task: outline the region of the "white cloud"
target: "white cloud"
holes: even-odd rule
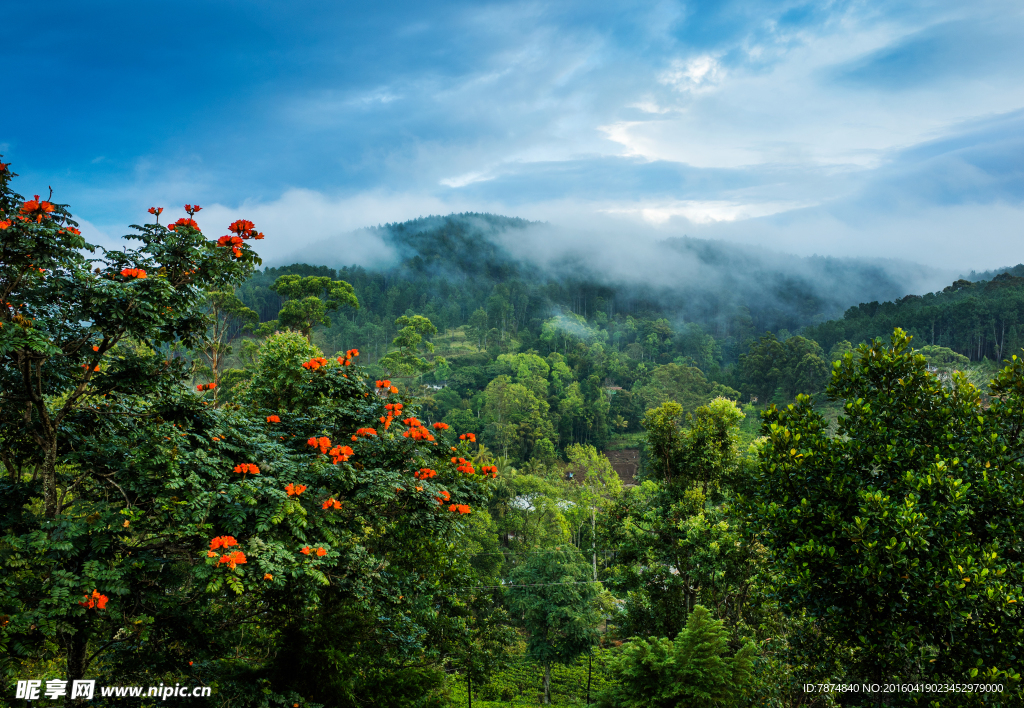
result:
[[[598,210],[603,213],[637,215],[647,222],[654,225],[664,225],[674,217],[683,217],[693,224],[707,224],[723,221],[730,222],[771,215],[803,206],[803,204],[792,202],[741,203],[727,201],[687,201],[683,200],[664,203],[651,203],[640,206],[612,207]]]
[[[659,74],[658,81],[680,91],[687,91],[695,93],[713,90],[721,83],[725,76],[725,72],[717,59],[711,55],[705,54],[685,60],[676,58],[672,61],[669,68]]]

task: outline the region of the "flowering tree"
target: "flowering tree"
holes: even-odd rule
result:
[[[246,241],[263,237],[250,222],[234,222],[230,235],[209,242],[194,219],[200,207],[186,206],[187,216],[163,227],[154,207],[154,222],[134,229],[139,246],[89,260],[80,252],[97,250],[83,241],[65,207],[48,200],[26,200],[10,191],[6,165],[0,175],[0,296],[0,446],[6,483],[0,486],[0,662],[9,676],[54,659],[70,681],[100,672],[114,684],[190,680],[216,685],[218,692],[276,695],[307,688],[289,667],[303,656],[287,649],[329,626],[315,620],[323,617],[352,629],[316,647],[338,657],[364,640],[390,656],[441,661],[446,585],[474,582],[456,547],[466,517],[484,500],[485,475],[462,461],[470,452],[451,433],[418,421],[395,387],[375,385],[353,364],[358,351],[329,361],[313,349],[309,358],[273,358],[275,337],[268,341],[263,370],[287,369],[287,396],[271,397],[281,387],[255,381],[228,406],[212,407],[212,384],[189,388],[185,364],[163,357],[162,347],[201,348],[208,323],[202,311],[204,290],[228,291],[260,262]]]

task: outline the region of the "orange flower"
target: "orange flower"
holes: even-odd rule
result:
[[[346,352],[345,356],[350,359],[354,357],[358,357],[360,352],[356,349],[351,349]]]
[[[377,436],[377,431],[373,428],[360,428],[356,430],[356,435],[373,436]]]
[[[398,393],[398,388],[394,386],[391,386],[389,390],[390,390],[391,393]]]
[[[92,349],[94,352],[98,352],[99,350],[99,346],[94,345],[92,348]]]
[[[119,273],[124,277],[143,279],[147,278],[146,271],[142,269],[132,268],[125,268]]]
[[[244,219],[240,219],[231,223],[228,228],[228,230],[243,237],[249,237],[254,229],[255,227],[253,222]]]
[[[188,227],[200,232],[201,231],[196,221],[190,218],[180,218],[172,224],[167,225],[168,230],[174,231],[179,227]]]
[[[349,446],[337,446],[330,450],[328,454],[332,457],[333,464],[337,465],[340,462],[346,461],[355,453]]]
[[[185,204],[184,207],[185,211],[192,215],[197,212],[203,210],[199,205],[195,205]]]
[[[164,210],[161,206],[161,208],[153,207],[148,208],[148,213],[159,216],[163,211]]]
[[[34,195],[34,199],[24,202],[19,211],[21,214],[30,219],[34,217],[37,223],[41,222],[44,218],[48,218],[55,208],[50,202],[40,200],[39,195]]]
[[[436,422],[431,425],[437,430],[445,430],[449,429],[449,425],[443,422]]]
[[[312,437],[307,440],[307,444],[315,448],[318,448],[322,454],[326,454],[331,446],[331,442],[329,438],[325,437]]]
[[[327,553],[327,552],[324,548],[320,547],[318,547],[316,551],[316,555],[319,557],[324,557]]]
[[[264,580],[273,580],[273,575],[269,573],[265,573],[264,578]]]
[[[302,548],[300,552],[305,555],[310,555],[308,554],[312,551],[311,550],[309,546],[306,546]]]
[[[10,227],[12,223],[10,220],[0,220],[0,230],[4,230]]]
[[[276,423],[280,422],[280,418],[277,414],[266,417],[266,421],[269,423]]]
[[[201,392],[207,390],[211,390],[216,387],[216,383],[209,383],[197,385],[197,391]]]
[[[424,480],[429,479],[434,477],[438,474],[435,470],[428,468],[421,468],[419,471],[414,473],[414,477],[418,479]]]
[[[234,569],[238,565],[247,563],[246,557],[242,551],[235,551],[231,553],[224,555],[219,559],[218,564],[224,564],[228,565],[229,569]]]
[[[84,596],[84,600],[78,603],[82,606],[91,609],[95,608],[100,610],[105,609],[105,606],[109,599],[107,596],[101,594],[98,590],[94,589],[94,591],[89,595]]]
[[[257,474],[261,473],[257,465],[250,463],[244,463],[236,466],[234,469],[234,473],[248,474],[246,473]]]
[[[391,387],[391,380],[377,380],[375,383],[376,387],[380,389],[387,389]],[[396,390],[392,392],[397,392]]]
[[[476,442],[475,433],[467,433],[459,436],[459,440],[468,440],[471,442]]]
[[[220,536],[212,539],[210,543],[210,550],[212,551],[222,547],[227,548],[238,545],[237,540],[231,536]]]
[[[289,496],[296,496],[300,495],[307,489],[307,485],[296,485],[291,483],[284,488]]]
[[[300,366],[309,370],[317,370],[327,364],[327,360],[322,357],[315,357],[304,363]]]

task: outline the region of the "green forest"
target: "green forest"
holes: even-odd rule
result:
[[[200,207],[152,208],[118,251],[88,245],[67,205],[17,194],[10,169],[0,163],[0,661],[7,683],[96,680],[96,698],[68,697],[66,705],[197,705],[178,693],[116,701],[103,687],[209,687],[209,705],[254,707],[445,706],[1024,706],[1024,541],[1024,279],[1016,268],[959,279],[937,293],[909,294],[877,263],[816,257],[787,272],[756,251],[689,238],[664,243],[731,277],[660,285],[621,281],[573,259],[542,264],[510,256],[499,235],[535,227],[530,222],[481,213],[431,217],[375,229],[400,257],[379,269],[319,262],[265,268],[253,247],[266,236],[250,221],[204,224]]]

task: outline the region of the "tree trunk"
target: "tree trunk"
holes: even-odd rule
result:
[[[586,699],[588,707],[591,702],[591,690],[592,668],[592,659],[593,657],[592,650],[588,658],[588,672],[587,693],[587,697]]]
[[[592,506],[592,541],[593,563],[593,580],[597,582],[596,546],[596,511]]]
[[[472,708],[472,684],[471,677],[467,672],[468,696],[468,708]]]
[[[545,670],[543,682],[543,705],[550,705],[550,661],[545,664]]]
[[[85,664],[88,644],[83,625],[76,622],[75,633],[69,637],[66,643],[67,651],[67,691],[68,699],[67,706],[82,706],[86,705],[85,699],[70,700],[73,685],[75,680],[83,680],[86,668]]]

